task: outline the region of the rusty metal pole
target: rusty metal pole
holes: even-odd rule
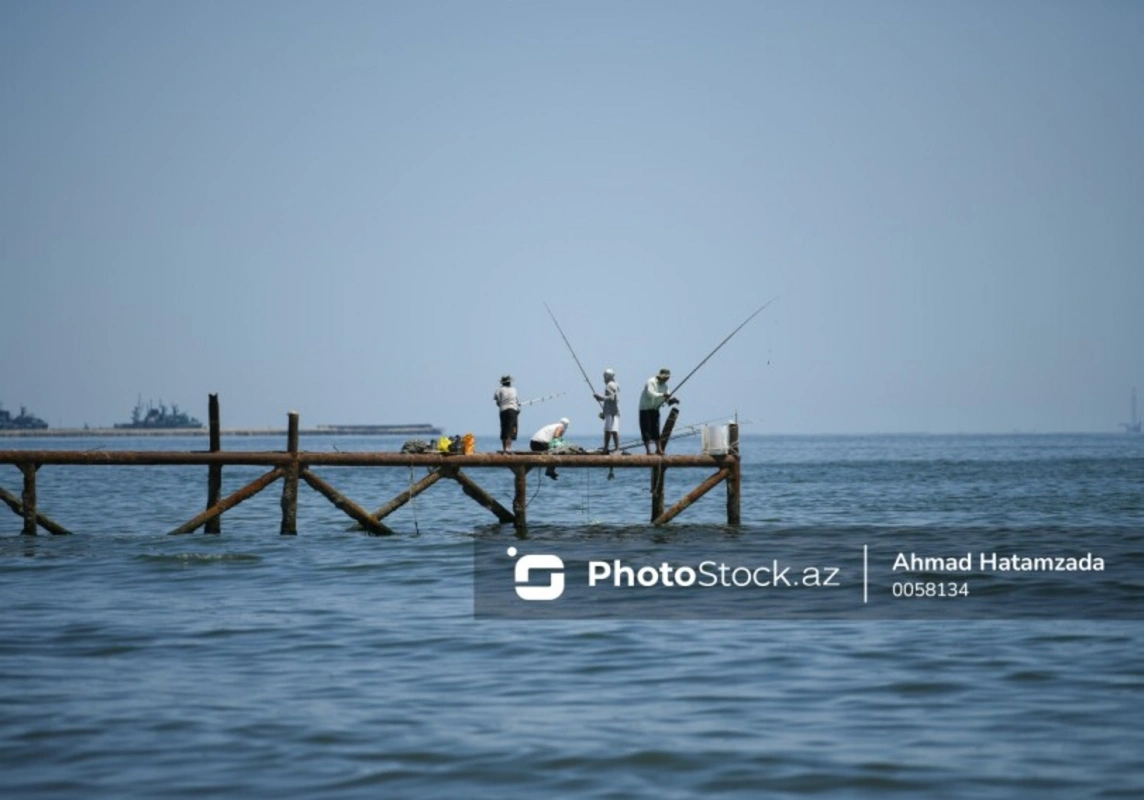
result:
[[[290,411],[288,415],[287,450],[293,457],[284,470],[284,484],[281,502],[282,514],[280,534],[285,535],[297,535],[297,502],[300,467],[298,459],[299,417],[297,411]]]
[[[208,394],[209,433],[209,452],[219,452],[221,448],[221,433],[218,394]],[[220,499],[222,482],[222,464],[210,464],[208,468],[208,491],[207,508],[209,509],[217,505]],[[221,534],[221,514],[210,520],[205,524],[204,533],[213,534]]]
[[[730,453],[729,474],[726,480],[727,490],[727,524],[737,526],[741,524],[740,504],[741,490],[741,462],[739,440],[739,425],[732,422],[729,426],[729,449]]]
[[[527,467],[513,467],[514,479],[514,498],[513,502],[514,528],[521,531],[527,528],[526,510],[527,506]]]
[[[32,536],[37,535],[36,490],[36,473],[38,469],[38,465],[31,463],[19,465],[24,477],[22,499],[23,523],[22,534]]]

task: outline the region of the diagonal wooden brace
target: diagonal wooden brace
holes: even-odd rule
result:
[[[445,476],[438,470],[434,470],[408,489],[370,515],[374,520],[379,521],[395,511],[423,492]]]
[[[283,468],[274,468],[251,483],[220,501],[216,504],[198,515],[186,523],[171,531],[170,535],[185,534],[190,533],[208,521],[217,517],[227,510],[252,497],[283,476],[284,472]]]
[[[705,494],[724,480],[728,478],[731,473],[730,469],[724,468],[709,477],[668,510],[652,520],[652,524],[658,526],[665,524],[681,513]]]
[[[445,476],[456,480],[460,485],[464,493],[497,516],[499,521],[504,524],[513,523],[517,520],[515,515],[487,493],[458,468],[452,467],[442,467]]]
[[[336,507],[358,522],[361,527],[375,535],[393,535],[393,531],[379,521],[375,519],[361,507],[343,495],[335,488],[308,469],[304,469],[301,473],[302,479],[331,502]]]

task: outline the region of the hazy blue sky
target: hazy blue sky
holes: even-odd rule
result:
[[[542,304],[550,304],[597,387],[604,367],[618,370],[626,440],[635,430],[638,389],[662,365],[681,378],[758,305],[779,295],[683,388],[683,423],[738,413],[757,422],[744,432],[1111,431],[1126,418],[1130,388],[1144,386],[1144,2],[259,2],[0,2],[0,401],[11,410],[23,403],[57,427],[126,420],[138,396],[176,403],[205,419],[207,392],[220,392],[224,426],[281,425],[292,408],[304,423],[431,422],[453,431],[495,432],[493,393],[503,371],[515,374],[522,397],[569,392],[524,414],[521,434],[566,414],[576,433],[597,432],[596,405]]]

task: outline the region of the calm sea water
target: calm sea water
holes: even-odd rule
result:
[[[165,534],[203,508],[205,467],[47,467],[38,476],[40,508],[77,535],[21,537],[19,518],[0,507],[0,784],[5,797],[537,797],[1144,797],[1144,625],[1140,621],[927,619],[906,621],[610,620],[512,621],[473,619],[473,538],[516,537],[447,481],[386,520],[400,535],[383,539],[347,532],[348,519],[303,485],[297,537],[278,536],[278,485],[226,514],[222,536]],[[1071,545],[1095,531],[1120,537],[1138,557],[1144,548],[1144,436],[1014,436],[744,437],[743,527],[727,529],[721,491],[711,492],[664,530],[649,527],[648,475],[636,470],[563,469],[558,482],[530,478],[529,544],[615,539],[693,544],[705,540],[764,540],[804,529],[843,528],[1033,532]],[[406,469],[327,469],[320,474],[361,504],[375,509],[422,476]],[[203,439],[0,440],[0,448],[202,449]],[[401,439],[303,438],[305,450],[398,449]],[[511,506],[511,476],[481,470],[472,477]],[[699,482],[701,472],[669,473],[668,502]],[[282,441],[225,439],[226,449],[282,449]],[[224,491],[235,490],[262,470],[227,468]],[[20,472],[0,465],[0,486],[19,493]]]

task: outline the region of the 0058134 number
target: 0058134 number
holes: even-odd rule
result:
[[[891,586],[891,593],[894,598],[950,598],[965,597],[969,595],[968,582],[915,582],[894,582]]]

